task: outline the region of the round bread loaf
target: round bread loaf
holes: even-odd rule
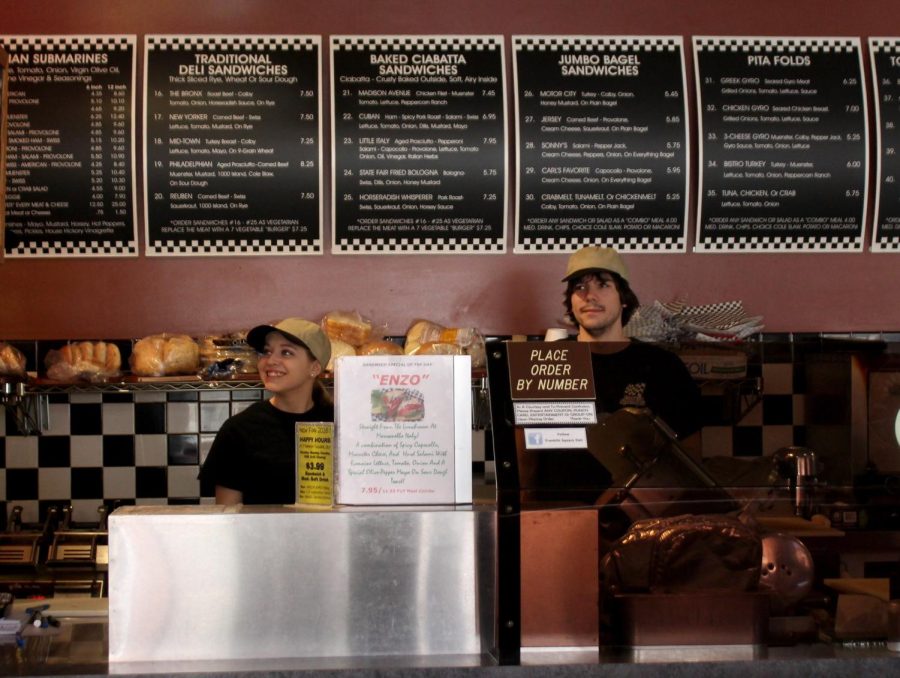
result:
[[[157,334],[146,337],[135,343],[130,359],[131,370],[136,376],[165,376],[196,373],[199,368],[199,346],[191,337],[184,335]]]

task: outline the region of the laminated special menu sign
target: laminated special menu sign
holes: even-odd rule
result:
[[[469,356],[351,356],[337,360],[335,375],[335,420],[337,432],[335,483],[335,501],[340,504],[443,504],[470,503],[472,498],[471,445],[471,360]]]

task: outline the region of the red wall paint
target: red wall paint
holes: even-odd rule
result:
[[[161,331],[205,332],[231,330],[294,314],[316,319],[331,309],[356,309],[382,325],[388,334],[401,335],[414,318],[424,317],[451,325],[478,327],[487,334],[538,333],[559,323],[565,255],[506,255],[440,255],[198,258],[193,259],[139,258],[110,260],[7,260],[0,264],[0,338],[130,338]],[[133,33],[142,41],[144,33],[300,33],[326,36],[333,34],[474,33],[497,34],[682,34],[686,39],[689,85],[693,86],[689,41],[691,35],[763,35],[856,36],[884,35],[894,25],[900,35],[900,7],[895,0],[842,1],[838,0],[739,0],[463,0],[440,2],[433,0],[166,0],[34,0],[4,4],[0,27],[2,34]],[[900,254],[851,254],[629,254],[634,288],[645,303],[680,296],[695,304],[741,299],[750,315],[764,315],[767,331],[900,331]],[[325,236],[331,238],[326,200]],[[331,165],[326,156],[325,177]]]

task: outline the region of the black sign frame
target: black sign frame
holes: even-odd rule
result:
[[[517,153],[515,251],[522,253],[567,252],[589,245],[611,246],[626,252],[686,252],[689,209],[690,131],[683,37],[677,36],[513,36]]]
[[[870,62],[872,73],[874,107],[876,119],[876,189],[872,238],[870,248],[874,252],[900,252],[900,161],[897,152],[900,147],[900,38],[882,37],[869,37]]]
[[[695,252],[826,252],[862,250],[868,197],[868,115],[860,39],[854,38],[752,37],[694,36],[693,45],[698,118],[699,164]]]
[[[508,187],[508,137],[504,37],[495,35],[399,35],[363,36],[341,35],[331,37],[332,155],[332,254],[498,254],[506,250]]]
[[[135,160],[135,114],[137,37],[133,35],[35,35],[29,36],[0,36],[0,41],[8,52],[10,75],[7,94],[18,93],[8,101],[10,107],[22,106],[23,111],[7,110],[7,124],[16,116],[16,132],[7,134],[5,256],[11,258],[134,257],[138,255]],[[24,192],[34,194],[34,198],[22,200]]]
[[[323,255],[322,136],[322,37],[310,35],[146,35],[144,70],[144,166],[145,252],[148,256],[200,256]],[[184,114],[205,116],[196,124]]]

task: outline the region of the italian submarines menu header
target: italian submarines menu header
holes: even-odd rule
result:
[[[507,195],[507,147],[503,39],[498,36],[333,36],[331,44],[332,72],[333,251],[337,253],[487,253],[504,251]]]
[[[829,251],[862,249],[867,195],[868,151],[865,97],[859,39],[845,38],[732,38],[695,37],[694,44],[701,146],[697,239],[697,251]]]
[[[518,166],[515,252],[570,251],[589,244],[612,245],[623,251],[685,251],[688,199],[688,135],[683,46],[681,37],[514,37]]]
[[[6,227],[5,253],[11,257],[58,257],[137,256],[136,221],[134,207],[134,134],[135,36],[0,36],[0,41],[9,54],[9,86]]]
[[[189,255],[318,254],[322,252],[321,153],[321,39],[317,36],[147,36],[145,67],[145,177],[146,247],[148,255]]]
[[[878,164],[874,229],[871,247],[873,251],[900,251],[900,157],[897,152],[900,148],[900,38],[870,38],[869,43],[876,105]]]

